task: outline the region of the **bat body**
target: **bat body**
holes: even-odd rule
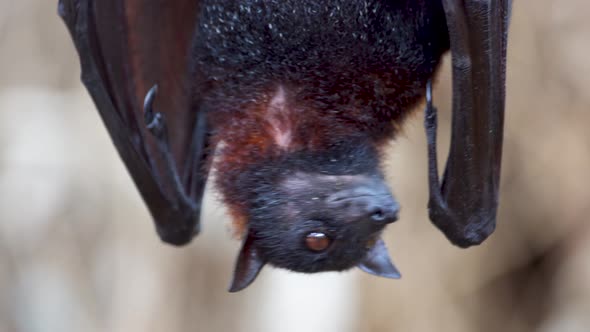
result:
[[[205,81],[197,85],[194,95],[204,98],[198,103],[209,110],[211,127],[216,129],[211,141],[225,143],[214,167],[218,174],[216,183],[236,223],[238,233],[251,237],[253,246],[262,261],[297,271],[308,272],[348,269],[358,264],[367,253],[367,243],[374,240],[387,222],[395,220],[398,206],[384,183],[379,167],[380,147],[395,135],[396,127],[424,94],[426,82],[433,74],[442,54],[449,47],[442,6],[412,0],[395,3],[352,1],[327,1],[235,2],[203,1],[204,8],[199,19],[193,53],[196,59],[195,81]],[[314,232],[325,233],[333,242],[328,251],[319,253],[305,249],[305,235]],[[370,214],[377,214],[385,220],[372,221]]]
[[[380,171],[380,156],[410,111],[425,97],[442,56],[449,49],[464,56],[454,62],[456,78],[471,75],[465,83],[458,78],[453,82],[463,97],[453,107],[462,107],[453,134],[468,133],[468,137],[452,138],[457,146],[464,144],[469,154],[451,150],[445,178],[439,187],[435,153],[436,127],[435,110],[428,94],[426,126],[429,142],[430,217],[452,242],[463,247],[482,242],[494,229],[502,135],[505,40],[509,2],[478,1],[475,5],[458,1],[359,1],[347,0],[223,1],[219,0],[189,1],[167,4],[153,0],[119,2],[61,1],[60,11],[72,33],[82,61],[83,77],[120,153],[154,217],[158,231],[164,242],[186,244],[199,230],[200,205],[207,176],[212,170],[216,175],[216,186],[233,219],[234,231],[244,239],[230,290],[235,292],[248,286],[266,263],[300,272],[341,271],[357,266],[367,272],[384,277],[399,278],[380,236],[386,225],[397,220],[399,207]],[[477,169],[462,177],[454,168]],[[473,64],[493,69],[483,72],[471,69]],[[468,27],[480,24],[480,34],[471,33]],[[475,84],[490,93],[473,94]],[[497,34],[477,41],[490,31]],[[487,13],[478,6],[489,6]],[[140,102],[147,91],[143,107]]]

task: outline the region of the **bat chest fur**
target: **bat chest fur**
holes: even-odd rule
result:
[[[264,115],[265,132],[270,133],[277,146],[285,148],[296,142],[296,112],[304,110],[307,118],[313,113],[334,125],[355,123],[359,129],[375,130],[378,136],[383,129],[380,123],[388,121],[399,122],[423,94],[426,80],[431,77],[448,43],[442,7],[437,1],[400,0],[396,1],[308,0],[262,1],[231,1],[209,0],[204,2],[195,44],[196,63],[203,78],[212,87],[206,97],[217,111],[227,113],[222,117],[225,123],[228,118],[253,117],[237,113],[257,111]]]

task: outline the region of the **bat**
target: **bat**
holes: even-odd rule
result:
[[[467,247],[481,243],[495,230],[502,148],[505,90],[506,46],[511,0],[283,0],[175,0],[59,0],[58,11],[69,30],[80,59],[84,82],[116,147],[151,214],[159,237],[168,244],[185,245],[199,232],[203,193],[210,173],[215,173],[215,185],[233,220],[233,231],[243,240],[229,291],[236,292],[249,286],[266,264],[304,273],[347,270],[356,267],[380,277],[399,278],[401,274],[393,264],[381,236],[384,227],[398,219],[399,205],[385,182],[380,162],[384,150],[412,110],[425,99],[430,219],[456,246]],[[443,177],[439,179],[436,154],[437,111],[432,100],[432,82],[443,55],[450,50],[453,70],[453,109],[451,147]]]

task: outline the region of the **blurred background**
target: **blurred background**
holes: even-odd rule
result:
[[[407,331],[590,331],[590,172],[590,20],[590,2],[583,0],[526,0],[514,2],[509,47],[506,128],[498,231],[481,246],[464,250],[452,246],[426,219],[426,151],[421,111],[417,111],[391,149],[385,170],[403,208],[400,222],[388,228],[386,239],[391,255],[404,276],[398,281],[379,279],[356,271],[308,276],[267,268],[250,288],[238,294],[226,293],[238,244],[230,235],[226,213],[212,190],[207,193],[202,234],[189,246],[174,248],[159,242],[147,211],[120,160],[79,77],[79,61],[65,27],[56,14],[56,1],[0,1],[0,332],[83,331]],[[436,99],[441,113],[441,127],[448,128],[450,97],[448,60],[437,83]],[[448,129],[441,131],[441,159],[448,148]]]

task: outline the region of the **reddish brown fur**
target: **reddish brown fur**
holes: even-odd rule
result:
[[[357,107],[347,110],[347,114],[325,112],[293,102],[293,92],[285,89],[287,107],[278,114],[269,114],[269,106],[274,94],[269,92],[260,102],[249,104],[245,112],[233,113],[220,112],[221,116],[215,118],[218,135],[214,138],[216,142],[225,142],[215,165],[217,173],[225,175],[217,178],[217,186],[222,190],[236,180],[234,175],[239,174],[246,168],[270,157],[305,149],[313,151],[321,151],[328,148],[332,142],[344,137],[364,131],[375,135],[374,144],[381,146],[393,137],[394,129],[399,126],[408,113],[383,115],[366,113],[366,108]],[[236,236],[244,235],[247,227],[248,206],[226,192],[223,198],[233,220],[233,231]],[[275,130],[290,131],[292,135],[288,147],[278,145],[273,134]],[[420,99],[418,94],[411,101],[410,105],[398,105],[399,109],[410,109]],[[364,119],[365,121],[352,122],[352,119]],[[271,121],[277,121],[279,126],[273,125]]]

